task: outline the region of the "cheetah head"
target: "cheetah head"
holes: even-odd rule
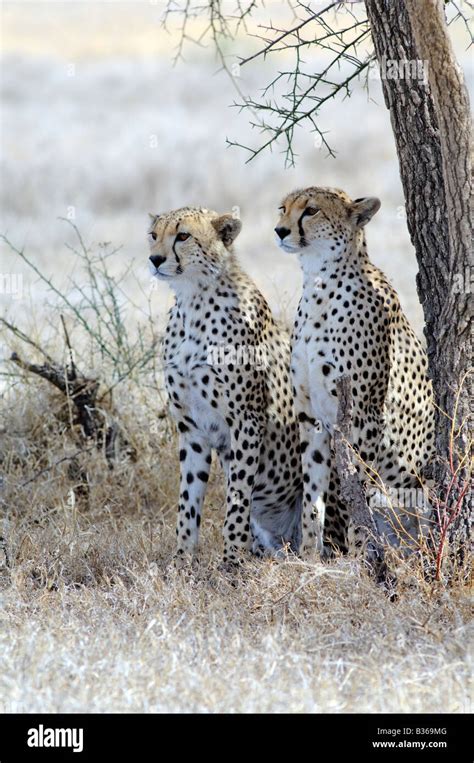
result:
[[[159,215],[150,215],[151,223],[148,232],[148,240],[150,248],[150,272],[159,279],[169,281],[171,288],[178,289],[186,284],[197,285],[201,282],[214,279],[221,272],[229,258],[233,243],[241,229],[241,222],[230,214],[219,215],[215,212],[205,209],[187,207]]]
[[[279,209],[280,217],[275,231],[278,245],[286,252],[297,252],[302,259],[315,254],[319,260],[335,259],[346,250],[348,244],[369,221],[380,207],[380,201],[376,198],[362,198],[352,201],[345,192],[335,188],[311,187],[304,190],[297,190],[286,196]]]

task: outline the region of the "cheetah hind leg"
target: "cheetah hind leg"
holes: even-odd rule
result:
[[[271,532],[262,527],[255,519],[251,519],[251,528],[253,537],[252,552],[257,558],[276,557],[281,550],[281,544],[277,543]]]
[[[267,515],[265,525],[254,511],[250,521],[253,539],[252,553],[259,558],[270,557],[277,559],[286,559],[289,553],[298,554],[302,539],[302,494],[298,494],[292,505],[274,513]]]

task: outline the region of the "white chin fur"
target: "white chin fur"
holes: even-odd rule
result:
[[[285,252],[290,253],[294,253],[299,251],[299,247],[296,247],[292,245],[286,244],[282,241],[278,239],[277,243],[280,249]]]
[[[167,274],[169,273],[164,273],[160,271],[149,261],[149,271],[152,277],[154,277],[158,279],[159,280],[167,280],[177,275],[175,274],[177,273]]]
[[[157,270],[150,260],[148,260],[148,266],[149,272],[152,276],[156,276],[158,271]]]
[[[177,276],[177,274],[175,273],[169,274],[158,271],[156,271],[155,275],[158,279],[163,280],[168,280]]]

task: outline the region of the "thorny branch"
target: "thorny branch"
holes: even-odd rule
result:
[[[182,57],[185,42],[192,42],[201,46],[210,39],[222,68],[226,71],[238,93],[240,100],[232,104],[240,110],[249,110],[251,116],[250,125],[265,137],[258,146],[250,146],[232,139],[227,140],[228,145],[241,148],[249,153],[248,162],[267,149],[271,150],[282,143],[286,166],[294,166],[296,128],[307,124],[315,136],[315,146],[326,150],[329,156],[336,156],[328,142],[320,122],[321,107],[330,100],[350,95],[352,85],[359,79],[366,88],[368,83],[368,68],[374,59],[370,29],[363,2],[333,1],[321,8],[303,0],[288,1],[290,22],[282,27],[271,22],[257,25],[257,33],[249,31],[248,21],[267,8],[262,0],[238,1],[234,12],[224,0],[169,0],[163,19],[165,27],[172,16],[181,17],[181,25],[178,30],[179,40],[175,61]],[[245,95],[238,81],[241,67],[284,55],[285,68],[273,76],[257,97]],[[465,6],[471,11],[474,5],[468,0],[449,0],[445,7],[453,9],[450,24],[460,19],[466,28],[472,45],[473,39]],[[230,44],[243,29],[249,39],[257,39],[260,44],[256,51],[244,57],[240,57],[230,52]],[[195,27],[200,31],[193,37],[190,28],[190,20],[196,21]],[[228,65],[229,58],[237,62],[237,69]],[[287,65],[288,54],[294,56],[291,64]],[[303,54],[312,55],[307,63],[304,59]],[[283,5],[276,15],[280,16]]]

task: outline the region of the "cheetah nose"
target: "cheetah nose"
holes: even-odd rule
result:
[[[283,227],[277,227],[274,229],[277,234],[281,240],[282,240],[291,233],[290,229]]]
[[[149,259],[154,266],[155,268],[159,268],[160,265],[164,262],[165,262],[166,258],[160,255],[155,254],[150,256]]]

